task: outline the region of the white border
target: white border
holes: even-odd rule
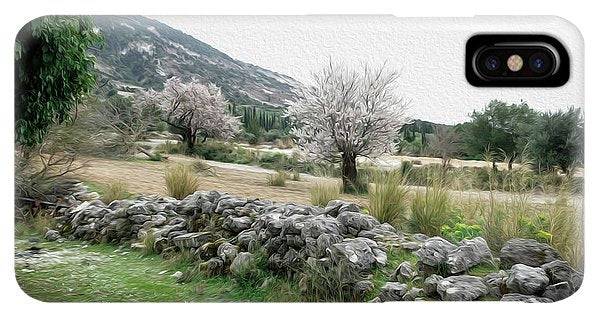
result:
[[[2,32],[0,86],[2,90],[2,101],[0,108],[0,124],[2,131],[0,142],[1,153],[0,176],[2,183],[2,207],[0,214],[2,252],[0,254],[3,279],[0,296],[4,313],[37,313],[47,315],[105,315],[105,313],[155,315],[177,314],[182,315],[235,314],[239,315],[252,314],[323,314],[400,315],[423,314],[441,315],[448,314],[482,315],[543,314],[578,314],[586,305],[586,297],[590,297],[592,277],[586,272],[584,285],[575,295],[564,301],[551,304],[512,304],[491,302],[429,303],[400,302],[384,304],[156,304],[51,304],[38,302],[25,295],[17,286],[13,270],[13,153],[13,50],[14,38],[18,29],[28,21],[36,17],[49,14],[131,14],[154,15],[175,14],[192,15],[245,15],[340,14],[393,14],[397,16],[445,16],[502,15],[558,15],[574,23],[580,30],[586,40],[592,39],[592,21],[585,1],[506,0],[462,1],[390,1],[386,0],[342,1],[303,0],[295,1],[218,0],[207,2],[193,0],[185,2],[180,1],[146,0],[133,1],[111,0],[51,0],[4,1],[0,32]],[[590,168],[586,168],[586,206],[592,196]],[[586,165],[590,166],[592,155],[591,137],[586,137]],[[586,252],[591,254],[592,242],[588,229],[586,236]],[[585,227],[592,227],[592,217],[587,215]],[[591,66],[586,63],[586,75],[591,73]],[[589,111],[585,111],[587,122],[591,122]],[[592,85],[588,85],[585,92],[590,95]],[[590,260],[586,261],[586,271],[590,271]],[[586,60],[591,60],[590,52],[586,50]],[[586,129],[587,136],[591,134],[589,123]]]

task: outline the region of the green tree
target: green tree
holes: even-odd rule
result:
[[[501,161],[506,158],[508,162],[508,169],[512,169],[512,165],[519,153],[523,151],[526,145],[537,116],[536,112],[529,108],[525,102],[509,105],[503,101],[492,100],[482,112],[474,111],[470,116],[472,121],[462,124],[460,127],[463,137],[463,141],[467,154],[475,158],[480,157],[488,151],[493,154],[494,162]]]
[[[570,108],[566,111],[548,112],[541,115],[537,122],[532,138],[530,146],[531,153],[540,171],[545,170],[550,170],[557,165],[564,173],[569,174],[574,166],[581,161],[583,154],[583,146],[584,134],[583,117],[581,109]]]
[[[69,120],[76,107],[91,90],[95,84],[94,57],[88,52],[89,48],[101,42],[102,38],[89,19],[80,17],[46,16],[32,21],[23,27],[17,36],[15,48],[15,126],[16,142],[25,149],[40,144],[52,125],[59,124]]]

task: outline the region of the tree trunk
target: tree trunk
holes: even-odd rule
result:
[[[352,153],[342,153],[342,176],[343,188],[344,192],[354,192],[356,189],[357,179],[356,156]]]
[[[187,150],[189,154],[192,154],[194,150],[196,141],[196,135],[191,130],[187,130],[185,134],[185,139],[187,146]]]
[[[514,153],[513,153],[508,161],[508,162],[507,166],[509,171],[511,171],[513,166],[513,162],[515,161],[517,155]]]

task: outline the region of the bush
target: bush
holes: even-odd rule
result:
[[[257,160],[257,156],[255,152],[227,143],[215,141],[207,141],[198,144],[194,149],[194,154],[207,160],[211,160],[229,163],[248,164],[255,162]]]
[[[116,200],[121,200],[129,198],[131,195],[128,190],[128,187],[126,183],[122,181],[114,181],[104,187],[103,193],[101,199],[106,205]]]
[[[373,178],[373,184],[370,190],[368,212],[382,223],[388,223],[396,227],[400,227],[404,219],[406,209],[405,204],[405,198],[408,192],[403,186],[403,177],[399,172],[393,171],[388,172],[377,172]]]
[[[445,238],[453,242],[457,243],[464,239],[470,239],[481,236],[482,232],[481,226],[476,224],[472,225],[467,224],[463,223],[457,223],[452,227],[447,225],[443,225],[441,229],[441,235]]]
[[[204,160],[198,158],[192,165],[194,170],[197,174],[201,174],[207,176],[217,176],[215,169],[215,168],[206,163]]]
[[[450,212],[450,202],[448,192],[440,181],[434,181],[432,186],[426,188],[425,192],[418,191],[412,201],[411,210],[410,223],[411,229],[415,232],[422,233],[430,236],[437,235],[441,232],[441,226],[449,220]]]
[[[164,158],[163,157],[160,153],[156,152],[152,154],[153,155],[148,156],[148,160],[153,161],[163,161]]]
[[[316,206],[325,207],[329,201],[338,199],[340,195],[341,191],[341,184],[338,182],[331,182],[327,181],[323,182],[319,181],[319,182],[314,183],[312,187],[309,192],[310,196],[311,204]]]
[[[159,132],[164,132],[168,131],[168,124],[166,122],[162,121],[161,121],[157,123],[156,122],[155,129]]]
[[[333,302],[342,302],[361,301],[364,297],[357,297],[353,286],[359,281],[364,279],[359,270],[352,268],[348,262],[340,261],[336,263],[320,261],[310,256],[303,266],[302,277],[299,283],[305,297],[308,301],[315,302],[320,302],[324,301]]]
[[[165,180],[166,184],[167,192],[170,196],[180,200],[193,193],[198,190],[199,184],[199,179],[194,173],[192,167],[180,164],[178,164],[167,169],[165,173]]]
[[[297,171],[293,171],[292,176],[292,180],[295,181],[300,181],[300,173]]]
[[[157,147],[157,151],[160,152],[167,154],[182,154],[186,153],[187,147],[184,142],[179,142],[177,143],[169,141],[166,141],[166,142],[162,144]]]
[[[281,170],[269,175],[268,174],[267,183],[270,186],[280,186],[282,187],[286,185],[286,179],[288,178],[288,174],[284,171],[281,171]]]

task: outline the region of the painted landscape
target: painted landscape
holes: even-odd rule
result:
[[[62,17],[49,15],[30,22],[18,34],[15,49],[15,274],[21,289],[34,299],[53,302],[244,302],[328,302],[457,301],[490,300],[552,303],[569,297],[580,287],[583,276],[583,115],[580,104],[561,104],[562,110],[540,112],[525,101],[492,100],[458,109],[467,113],[465,121],[452,125],[409,115],[416,105],[396,88],[401,78],[396,65],[352,63],[327,58],[324,67],[313,70],[309,81],[293,78],[234,58],[193,37],[156,20],[139,16]]]

